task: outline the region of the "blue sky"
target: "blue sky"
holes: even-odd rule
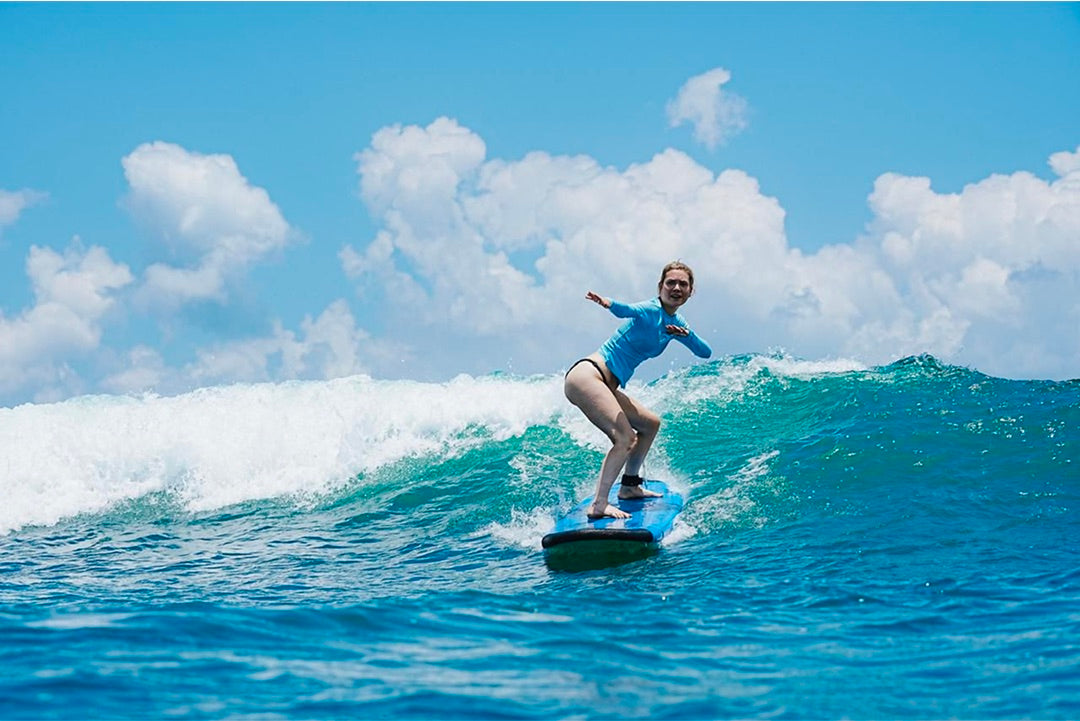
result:
[[[215,383],[362,374],[441,381],[460,373],[554,373],[599,344],[615,323],[580,298],[590,289],[632,301],[651,294],[662,259],[679,256],[698,269],[699,292],[684,314],[722,355],[782,350],[804,358],[848,358],[873,365],[919,351],[1009,377],[1077,377],[1080,368],[1080,6],[1073,4],[818,4],[0,4],[0,404],[55,400],[82,393],[173,392]],[[669,352],[643,378],[692,359]]]

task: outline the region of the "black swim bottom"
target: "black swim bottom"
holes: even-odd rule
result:
[[[601,366],[592,359],[588,358],[582,358],[575,362],[567,371],[565,378],[575,368],[582,363],[589,363],[598,371],[605,384],[609,384],[608,376],[601,367]],[[618,380],[612,373],[611,377],[618,385]]]

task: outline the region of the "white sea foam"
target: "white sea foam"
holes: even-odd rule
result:
[[[532,549],[540,548],[542,537],[551,530],[556,520],[555,509],[549,508],[536,508],[529,511],[512,510],[510,517],[506,522],[493,522],[482,531],[508,546]]]
[[[794,358],[782,353],[757,355],[740,360],[719,360],[710,364],[710,372],[702,373],[693,366],[676,369],[661,383],[649,384],[631,383],[630,390],[633,395],[657,410],[694,404],[703,400],[733,401],[746,393],[763,371],[782,378],[808,379],[822,376],[867,371],[868,367],[859,361],[848,359],[807,360]]]
[[[766,368],[776,375],[801,378],[815,376],[867,371],[869,367],[857,360],[840,358],[820,360],[806,360],[793,358],[785,355],[778,356],[756,356],[748,366],[756,370],[760,368]]]
[[[685,535],[690,535],[698,530],[697,526],[716,527],[732,524],[750,524],[761,526],[769,520],[761,515],[754,498],[763,488],[774,485],[776,480],[771,477],[773,461],[779,456],[779,451],[772,450],[748,459],[735,473],[726,478],[726,484],[719,489],[703,495],[701,500],[684,521],[692,529]]]
[[[522,378],[495,375],[477,378],[462,375],[448,382],[378,381],[362,375],[329,381],[239,385],[203,389],[173,397],[86,396],[55,404],[25,405],[0,411],[0,534],[29,525],[50,525],[79,513],[101,511],[125,501],[161,491],[190,511],[207,511],[251,500],[325,493],[357,476],[403,459],[427,454],[455,455],[484,442],[518,436],[534,425],[555,425],[581,446],[604,452],[608,439],[563,398],[561,376]],[[707,372],[677,371],[655,384],[632,383],[630,392],[662,414],[704,398],[736,397],[763,367],[784,375],[848,372],[862,367],[849,361],[811,362],[760,356],[744,361],[712,363]],[[650,455],[649,475],[670,479],[661,447]],[[531,456],[515,464],[527,484],[528,469],[544,465]]]
[[[0,534],[28,525],[49,525],[78,513],[100,511],[122,501],[157,491],[168,491],[192,511],[209,510],[244,501],[324,491],[352,477],[406,457],[430,453],[456,454],[483,438],[499,440],[519,435],[532,425],[548,423],[567,410],[558,378],[459,377],[443,384],[375,380],[360,376],[329,381],[244,385],[203,389],[176,397],[87,396],[56,404],[0,409]]]

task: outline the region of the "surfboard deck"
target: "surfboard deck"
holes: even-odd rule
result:
[[[548,558],[578,554],[601,555],[617,558],[621,556],[642,557],[656,550],[660,542],[670,531],[678,514],[682,510],[684,498],[661,480],[646,480],[643,487],[662,494],[658,497],[623,501],[617,497],[619,485],[615,484],[609,497],[609,503],[632,515],[626,519],[605,518],[590,521],[587,515],[591,497],[584,500],[557,521],[553,530],[542,538],[542,545]]]

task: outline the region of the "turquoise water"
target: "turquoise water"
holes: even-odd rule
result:
[[[1080,716],[1080,382],[1004,381],[921,357],[877,368],[754,356],[724,359],[676,372],[633,390],[665,420],[647,475],[666,479],[687,496],[687,507],[657,555],[636,562],[580,572],[548,568],[539,545],[555,518],[590,490],[604,441],[562,398],[560,376],[460,378],[444,384],[352,379],[208,389],[173,398],[85,397],[59,404],[0,409],[0,718],[16,718],[539,718],[1075,718]]]

